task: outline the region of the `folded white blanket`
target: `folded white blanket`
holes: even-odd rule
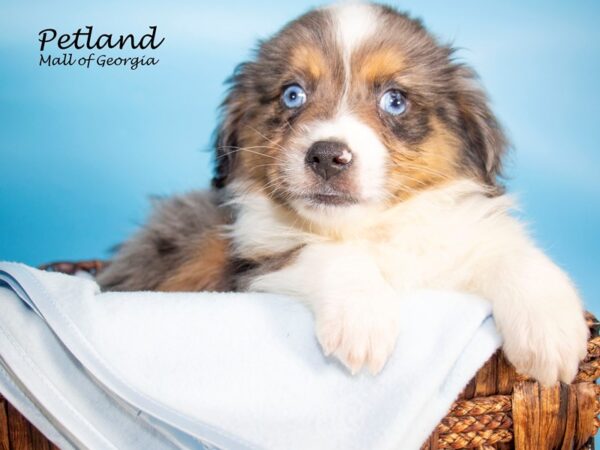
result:
[[[471,377],[500,345],[488,302],[468,295],[444,292],[417,292],[403,300],[402,332],[394,353],[382,373],[374,377],[367,374],[352,376],[334,360],[324,357],[314,335],[313,319],[306,307],[291,299],[264,294],[170,293],[101,293],[93,280],[40,271],[20,264],[0,263],[0,328],[0,392],[61,448],[122,449],[221,448],[226,449],[418,449]]]

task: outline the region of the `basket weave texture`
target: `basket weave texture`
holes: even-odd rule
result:
[[[595,317],[588,313],[586,319],[591,331],[587,358],[581,363],[576,380],[571,385],[561,384],[547,389],[517,373],[500,351],[496,352],[476,374],[422,447],[422,450],[455,449],[504,450],[581,450],[594,448],[593,438],[600,425],[600,386],[595,384],[600,375],[600,349],[599,324]],[[57,449],[54,445],[29,423],[16,409],[0,396],[0,450]],[[103,261],[84,261],[76,263],[64,262],[46,265],[41,268],[72,274],[79,270],[84,270],[94,274],[103,268]]]

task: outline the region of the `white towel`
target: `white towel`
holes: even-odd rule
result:
[[[360,374],[353,377],[336,361],[324,356],[315,338],[313,318],[305,306],[289,298],[260,294],[174,293],[101,293],[94,280],[40,271],[20,264],[0,263],[0,335],[0,392],[61,448],[169,449],[176,448],[267,449],[397,449],[410,450],[419,448],[472,376],[500,345],[488,302],[470,295],[429,291],[417,292],[402,299],[401,334],[391,359],[379,375]]]

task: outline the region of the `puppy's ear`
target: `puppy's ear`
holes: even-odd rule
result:
[[[237,155],[240,146],[239,139],[239,132],[245,111],[245,89],[244,82],[246,77],[245,73],[247,64],[243,63],[237,66],[232,76],[228,79],[226,83],[229,87],[226,97],[220,107],[221,120],[219,125],[215,132],[214,144],[215,154],[215,167],[212,182],[213,187],[218,188],[223,188],[230,180],[234,171],[236,163]]]
[[[491,110],[487,96],[479,84],[476,73],[470,68],[461,65],[457,68],[457,88],[456,99],[458,111],[458,126],[463,144],[466,161],[471,170],[487,184],[500,192],[504,189],[498,179],[502,174],[502,166],[503,158],[509,147],[509,143],[497,119]]]

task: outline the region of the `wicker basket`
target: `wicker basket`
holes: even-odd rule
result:
[[[550,388],[542,388],[537,383],[517,374],[500,351],[496,352],[477,373],[423,446],[421,450],[453,449],[508,450],[543,450],[550,449],[573,450],[594,448],[593,439],[600,423],[597,417],[600,412],[600,388],[595,383],[600,374],[600,340],[598,336],[599,322],[589,313],[587,319],[591,332],[587,358],[581,365],[575,382],[570,385],[563,384]],[[0,450],[51,449],[57,448],[50,442],[8,403],[0,396]],[[79,263],[59,263],[43,266],[43,268],[68,273],[84,270],[93,273],[102,269],[102,261],[86,261]]]

